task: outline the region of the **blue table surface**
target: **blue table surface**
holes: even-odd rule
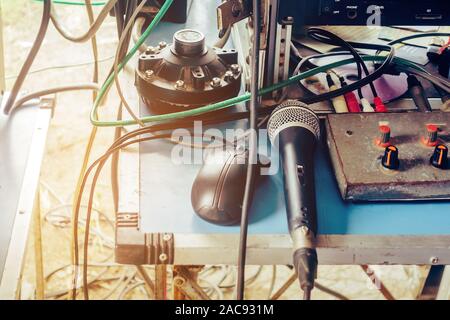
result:
[[[392,235],[450,235],[450,202],[407,202],[385,203],[353,203],[343,201],[338,190],[334,175],[325,150],[321,145],[316,152],[316,167],[315,171],[319,234]],[[171,162],[170,153],[173,146],[163,142],[141,145],[141,207],[142,227],[145,232],[163,232],[204,234],[219,233],[238,233],[239,227],[226,227],[216,226],[200,219],[194,212],[191,206],[190,196],[192,183],[199,169],[199,165],[178,165]],[[282,171],[275,175],[263,177],[257,186],[251,212],[249,232],[255,234],[287,234],[287,224],[285,212]]]
[[[319,234],[389,235],[450,235],[450,202],[357,203],[349,203],[342,200],[325,150],[321,146],[316,153],[316,195],[318,207]],[[199,165],[174,165],[170,159],[171,145],[161,142],[152,142],[141,146],[141,223],[142,232],[166,232],[196,234],[239,233],[239,227],[226,227],[216,226],[204,221],[197,217],[191,207],[190,196],[192,183],[199,169]],[[265,179],[258,185],[252,206],[249,230],[249,234],[287,234],[287,225],[285,212],[282,175],[279,174]],[[212,43],[216,36],[214,7],[216,1],[193,1],[187,23],[183,25],[168,23],[161,23],[150,37],[149,42],[155,44],[162,40],[170,42],[174,32],[185,27],[196,28],[205,32],[208,43]]]

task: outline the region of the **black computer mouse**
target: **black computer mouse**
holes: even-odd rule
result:
[[[246,178],[248,155],[248,150],[238,147],[237,148],[215,149],[208,150],[204,158],[204,163],[197,175],[193,184],[191,194],[191,202],[194,210],[198,216],[211,223],[219,225],[235,225],[239,223],[241,219],[241,214]]]

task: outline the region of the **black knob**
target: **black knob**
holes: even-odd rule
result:
[[[441,169],[447,169],[448,165],[448,147],[442,144],[438,144],[435,148],[435,149],[431,158],[430,159],[430,163],[435,167]]]
[[[397,147],[391,145],[391,146],[386,147],[384,155],[382,159],[382,166],[385,168],[392,170],[396,170],[398,169],[400,165],[399,156],[399,152]]]

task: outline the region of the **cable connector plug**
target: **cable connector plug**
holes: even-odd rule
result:
[[[441,107],[441,111],[444,112],[450,112],[450,99],[446,99],[448,100],[443,101],[443,103]]]
[[[294,265],[302,290],[306,292],[310,292],[314,287],[314,283],[317,276],[318,259],[316,250],[311,248],[299,248],[294,252],[293,259]]]
[[[344,96],[347,106],[348,111],[351,113],[357,113],[361,112],[361,109],[357,98],[354,92],[349,92],[345,94],[344,95]],[[340,82],[342,87],[346,87],[348,85],[344,78],[343,77],[339,77]]]
[[[380,97],[376,97],[374,98],[375,112],[380,113],[384,113],[388,112],[388,110],[386,106],[384,104],[381,98]]]
[[[362,106],[362,111],[365,112],[375,112],[375,111],[370,103],[366,98],[362,98],[360,101]]]
[[[422,85],[418,79],[413,75],[409,75],[407,79],[409,93],[411,96],[417,108],[420,112],[431,112],[432,108],[429,101],[427,97],[424,89]]]
[[[357,113],[361,112],[361,110],[360,105],[356,96],[353,92],[349,92],[345,94],[344,97],[346,101],[348,110],[351,113]]]
[[[332,99],[331,100],[336,113],[347,113],[348,111],[347,104],[344,96],[339,96]],[[332,76],[329,72],[326,77],[330,92],[334,91],[339,89],[339,84],[338,84],[333,80]]]
[[[438,92],[441,98],[442,103],[441,110],[443,112],[450,112],[450,93],[448,93],[442,89],[438,87],[436,87],[436,89]]]

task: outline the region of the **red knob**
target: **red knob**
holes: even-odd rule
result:
[[[391,145],[390,141],[391,139],[391,130],[389,126],[387,125],[380,125],[379,128],[379,136],[376,140],[376,145],[381,147],[385,148]]]
[[[422,141],[426,146],[433,147],[437,145],[438,143],[438,126],[437,126],[433,124],[430,124],[426,125],[426,136],[422,137]]]

